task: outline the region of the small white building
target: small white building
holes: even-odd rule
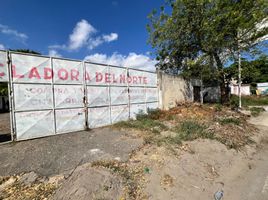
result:
[[[250,89],[250,85],[248,84],[242,84],[241,87],[241,95],[246,95],[244,96],[251,95]],[[239,94],[239,85],[237,84],[231,83],[230,86],[231,94],[236,95],[238,96]]]

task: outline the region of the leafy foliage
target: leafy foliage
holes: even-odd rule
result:
[[[242,79],[242,82],[247,84],[254,83],[268,82],[268,57],[264,55],[262,55],[257,59],[252,61],[248,61],[244,60],[241,62],[242,71],[241,75]],[[238,68],[237,63],[235,63],[233,64],[227,68],[225,68],[226,78],[228,78],[230,80],[233,78],[237,80],[238,78]]]
[[[0,84],[0,96],[7,96],[8,94],[8,87],[7,83],[3,83],[5,82],[1,83]]]
[[[27,49],[13,49],[15,50],[10,49],[10,51],[12,51],[24,53],[32,54],[41,55],[39,52],[33,50]]]
[[[168,0],[165,6],[162,6],[159,13],[155,9],[149,16],[150,21],[147,27],[149,34],[149,42],[155,50],[157,57],[159,68],[165,70],[174,68],[178,69],[187,75],[200,77],[206,75],[215,78],[220,82],[223,95],[224,91],[224,64],[228,59],[237,57],[238,48],[248,52],[264,36],[268,33],[268,28],[258,28],[257,24],[262,24],[267,21],[268,5],[267,0],[212,0]]]

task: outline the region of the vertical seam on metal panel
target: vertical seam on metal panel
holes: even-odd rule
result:
[[[53,64],[53,59],[54,58],[50,57],[50,62],[52,73],[51,85],[52,93],[52,104],[53,108],[52,108],[54,120],[54,133],[56,136],[57,132],[56,117],[55,102],[55,95],[54,80],[54,76],[53,71],[54,73]]]
[[[109,91],[108,89],[109,93],[108,91],[109,97],[109,110],[110,124],[114,123],[112,122],[111,111],[112,111],[111,108],[112,110],[111,104],[112,106],[111,97],[111,85],[109,81],[108,87]],[[110,74],[110,67],[111,66],[107,65],[108,69],[108,73]]]
[[[127,76],[126,80],[127,84],[128,100],[128,119],[130,119],[130,111],[131,113],[130,108],[130,91],[128,79],[129,75],[129,69],[130,68],[126,67]]]
[[[88,126],[88,108],[87,93],[86,77],[86,68],[84,60],[82,63],[83,69],[83,84],[84,94],[83,101],[84,99],[84,103],[85,117],[84,128],[86,131],[89,127]]]

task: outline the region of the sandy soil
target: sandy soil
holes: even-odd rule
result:
[[[268,113],[264,113],[257,118],[254,118],[249,121],[259,127],[259,132],[252,137],[255,142],[242,148],[238,151],[233,149],[229,149],[223,144],[215,140],[201,139],[189,142],[185,142],[178,148],[172,151],[168,148],[151,145],[146,145],[142,147],[138,145],[131,149],[136,152],[124,151],[124,155],[128,152],[130,157],[123,162],[116,163],[107,161],[104,168],[100,164],[92,166],[91,163],[84,162],[85,164],[72,169],[67,174],[61,174],[62,180],[58,186],[58,189],[53,189],[52,199],[74,199],[78,200],[89,199],[115,199],[124,200],[128,199],[173,200],[195,200],[214,199],[215,191],[224,190],[224,199],[233,200],[265,200],[268,196],[268,122]],[[135,140],[133,135],[123,134],[123,140],[122,137],[113,138],[117,133],[107,139],[110,130],[107,130],[107,135],[99,140],[106,138],[102,145],[101,149],[106,149],[106,153],[110,152],[120,152]],[[125,140],[129,142],[116,146],[117,150],[113,150],[113,146],[110,142],[115,143]],[[115,160],[116,153],[109,157],[103,157],[103,160]],[[76,145],[81,143],[88,137],[84,136]],[[72,161],[75,156],[79,157],[78,153],[71,156]],[[58,164],[51,161],[52,167]],[[57,170],[59,168],[55,167],[53,169]],[[67,146],[72,144],[68,142]],[[67,154],[59,154],[63,156]]]
[[[8,113],[0,113],[0,135],[6,134],[10,133],[10,114]]]

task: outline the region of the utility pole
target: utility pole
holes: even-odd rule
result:
[[[241,91],[241,55],[240,48],[240,44],[239,39],[240,41],[239,31],[238,34],[238,87],[239,103],[239,108],[240,110],[242,106]]]
[[[239,83],[238,88],[239,102],[239,107],[241,110],[242,105],[241,92],[241,57],[240,48],[238,51],[238,85]]]

